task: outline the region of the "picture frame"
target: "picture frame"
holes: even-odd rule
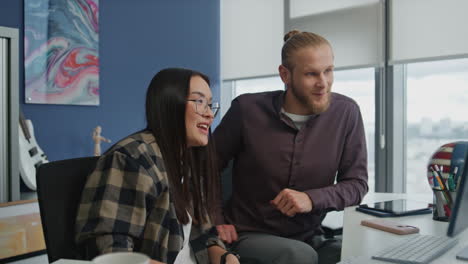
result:
[[[25,91],[24,95],[25,103],[48,104],[83,105],[99,106],[99,18],[99,0],[72,0],[68,1],[56,0],[24,0],[24,57]]]

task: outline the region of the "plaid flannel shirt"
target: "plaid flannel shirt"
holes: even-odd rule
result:
[[[152,134],[146,130],[129,136],[116,144],[100,158],[94,171],[89,176],[82,194],[76,220],[76,235],[75,239],[82,258],[90,259],[97,255],[117,251],[136,251],[144,253],[153,259],[167,263],[173,263],[183,244],[184,238],[182,226],[176,216],[175,208],[170,195],[168,180],[160,150]],[[206,247],[213,245],[218,245],[225,248],[223,244],[216,236],[211,224],[200,225],[192,224],[192,230],[190,236],[190,244],[198,263],[209,263]]]

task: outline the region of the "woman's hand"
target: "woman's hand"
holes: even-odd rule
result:
[[[229,264],[240,264],[240,262],[238,258],[232,254],[228,254],[226,257],[226,262],[224,263]]]
[[[211,264],[220,264],[221,262],[221,257],[225,252],[226,254],[226,250],[218,246],[212,246],[208,248],[208,252]],[[240,263],[236,256],[233,255],[233,254],[230,254],[226,255],[226,264],[238,264]]]

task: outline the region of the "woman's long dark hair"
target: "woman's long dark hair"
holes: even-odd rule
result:
[[[215,150],[211,136],[211,129],[209,135],[209,140],[207,146],[189,148],[187,144],[187,136],[185,122],[185,114],[190,85],[190,81],[193,76],[200,76],[210,85],[208,77],[201,73],[189,69],[169,68],[161,71],[154,76],[148,88],[146,99],[146,110],[147,130],[152,132],[161,151],[169,181],[170,189],[178,218],[181,223],[187,224],[189,220],[187,213],[193,207],[194,221],[205,224],[208,220],[206,215],[214,219],[215,206],[219,203],[219,172],[217,168],[215,157]]]

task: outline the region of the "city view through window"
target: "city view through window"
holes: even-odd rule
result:
[[[468,59],[453,60],[408,64],[407,69],[407,180],[406,184],[408,193],[423,193],[432,192],[427,181],[426,172],[428,161],[434,151],[444,144],[457,141],[468,141]]]
[[[374,68],[364,68],[366,69],[347,70],[334,72],[335,79],[332,91],[345,95],[356,101],[360,108],[363,119],[364,127],[366,135],[366,139],[368,156],[368,173],[369,179],[368,183],[369,187],[369,192],[373,192],[375,189],[375,91]]]
[[[269,91],[280,90],[284,90],[284,84],[279,76],[274,76],[270,77],[260,78],[240,80],[235,81],[235,87],[233,95],[233,98],[245,93],[256,93]]]

